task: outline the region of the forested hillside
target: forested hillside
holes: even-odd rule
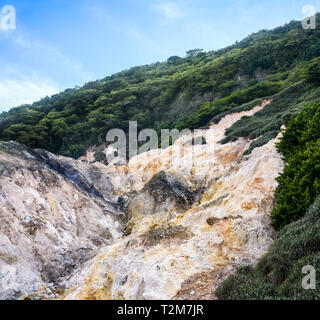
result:
[[[14,140],[35,148],[43,148],[55,153],[77,158],[82,155],[89,146],[102,143],[108,130],[112,128],[128,129],[128,120],[136,120],[140,129],[145,128],[188,128],[192,129],[205,126],[212,121],[218,122],[222,114],[252,108],[258,100],[268,96],[273,98],[272,105],[249,119],[243,119],[228,130],[226,141],[233,140],[240,136],[248,136],[255,139],[249,152],[255,147],[263,144],[276,136],[281,126],[299,112],[304,104],[320,99],[318,85],[320,62],[316,58],[320,56],[320,30],[303,30],[300,22],[292,22],[284,26],[270,31],[263,30],[248,37],[240,42],[219,51],[204,52],[198,49],[187,52],[187,57],[172,56],[165,62],[133,68],[94,82],[89,83],[80,88],[70,89],[30,105],[20,106],[0,115],[0,140]]]

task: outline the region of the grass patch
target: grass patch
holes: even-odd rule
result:
[[[284,300],[289,299],[320,299],[320,282],[318,281],[316,290],[304,290],[302,287],[302,280],[305,276],[302,272],[303,266],[312,265],[316,270],[319,275],[320,273],[320,197],[318,197],[314,204],[311,206],[305,217],[289,225],[281,230],[277,239],[267,254],[262,257],[255,268],[248,266],[240,268],[237,272],[222,283],[215,293],[221,299],[241,300],[270,299]]]
[[[282,126],[288,124],[290,120],[298,114],[306,104],[316,101],[320,99],[320,92],[319,88],[315,88],[304,81],[301,81],[283,90],[279,93],[270,97],[274,100],[268,105],[257,113],[250,117],[246,116],[242,118],[226,130],[226,137],[220,142],[223,144],[236,140],[241,137],[248,137],[253,141],[245,154],[249,154],[257,147],[261,147],[277,136]]]

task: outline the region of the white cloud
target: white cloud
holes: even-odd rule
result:
[[[51,85],[44,82],[34,82],[31,80],[22,80],[6,79],[4,80],[0,80],[0,111],[5,111],[12,107],[18,106],[22,104],[28,104],[47,96],[51,96],[59,91]]]
[[[6,56],[0,58],[0,112],[24,104],[28,104],[37,101],[42,98],[57,93],[64,87],[72,87],[75,78],[79,81],[85,82],[91,80],[92,76],[84,70],[83,65],[79,62],[64,55],[62,51],[46,42],[36,38],[29,33],[22,30],[16,30],[15,32],[5,33],[0,33],[0,45],[7,45],[13,54],[14,58]]]
[[[73,57],[70,57],[64,54],[63,49],[53,46],[50,42],[43,40],[29,32],[22,29],[7,33],[0,33],[0,46],[7,46],[11,56],[7,55],[0,57],[0,82],[7,79],[25,80],[36,83],[42,83],[42,79],[46,79],[46,83],[52,82],[61,84],[58,87],[71,87],[75,85],[87,82],[93,79],[93,74],[84,69],[82,62]],[[1,100],[0,107],[1,109]]]
[[[182,18],[184,14],[180,7],[174,2],[170,1],[168,2],[166,2],[160,3],[154,6],[155,11],[162,16],[162,18],[166,19],[167,20],[172,20]]]

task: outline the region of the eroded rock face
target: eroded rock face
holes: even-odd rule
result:
[[[97,256],[88,262],[66,283],[67,290],[61,298],[72,299],[163,299],[180,298],[187,299],[202,298],[213,299],[213,289],[240,265],[255,263],[269,248],[273,241],[274,234],[269,217],[272,208],[277,176],[283,168],[283,163],[275,147],[275,140],[260,148],[255,149],[251,155],[246,157],[242,156],[251,143],[244,138],[224,145],[218,143],[224,136],[225,129],[245,115],[251,115],[265,107],[271,101],[266,101],[261,105],[256,107],[251,111],[228,115],[216,125],[212,125],[208,130],[200,130],[193,136],[187,136],[180,139],[171,147],[164,150],[154,150],[131,159],[129,163],[123,166],[109,166],[107,170],[116,194],[120,196],[131,195],[127,200],[131,229],[131,233],[107,247],[102,248]],[[201,136],[207,141],[205,145],[191,145],[185,142]]]
[[[91,164],[56,156],[41,150],[30,150],[14,143],[0,143],[0,298],[17,299],[27,296],[32,299],[215,299],[213,291],[223,279],[241,265],[255,263],[269,248],[273,241],[274,234],[269,217],[272,208],[277,176],[283,168],[283,163],[275,147],[275,140],[260,148],[255,149],[250,156],[243,156],[251,142],[243,138],[223,145],[218,143],[224,136],[224,131],[243,116],[249,116],[267,106],[268,100],[250,111],[227,115],[217,124],[213,124],[207,129],[182,137],[172,146],[164,150],[154,150],[134,157],[126,165],[113,165]],[[194,145],[189,141],[206,141]]]
[[[153,216],[160,220],[167,221],[190,209],[195,202],[199,201],[201,193],[201,190],[193,191],[188,188],[186,181],[184,181],[182,177],[179,178],[173,174],[162,171],[157,174],[145,185],[143,189],[134,196],[128,207],[128,213],[130,221],[128,227],[130,232],[139,230],[141,231],[144,227],[143,218]],[[149,227],[147,226],[147,232]]]
[[[20,299],[35,292],[45,291],[51,286],[54,290],[60,287],[62,279],[71,275],[73,271],[83,263],[93,257],[102,246],[109,245],[122,236],[122,214],[117,207],[117,198],[112,195],[112,186],[102,171],[103,165],[87,166],[82,163],[56,156],[44,151],[30,150],[16,143],[10,142],[0,142],[0,299]]]

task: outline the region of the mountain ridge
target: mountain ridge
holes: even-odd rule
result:
[[[119,128],[127,131],[129,120],[138,121],[139,129],[150,128],[158,130],[162,128],[186,128],[193,129],[205,126],[215,117],[236,107],[277,94],[288,87],[304,79],[309,61],[320,56],[320,30],[303,30],[300,22],[293,21],[286,25],[272,30],[262,30],[229,47],[216,51],[203,52],[199,50],[190,50],[186,58],[172,57],[166,62],[132,68],[94,82],[87,83],[81,88],[66,90],[49,98],[45,98],[31,105],[13,109],[0,115],[0,140],[15,140],[30,147],[46,149],[51,152],[76,158],[82,156],[89,147],[104,144],[107,131],[114,128]]]

